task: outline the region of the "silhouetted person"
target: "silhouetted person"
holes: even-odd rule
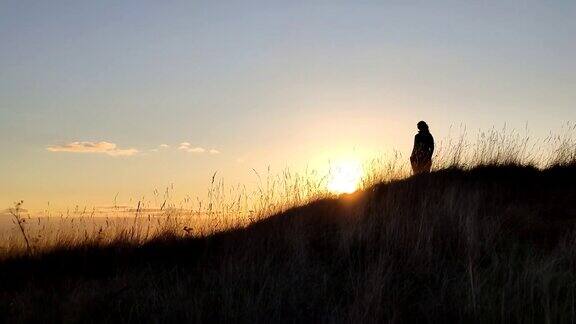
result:
[[[410,159],[413,171],[414,174],[425,173],[429,173],[431,168],[433,151],[434,151],[434,141],[433,137],[429,131],[429,128],[425,121],[420,121],[417,125],[419,132],[415,136],[413,150]]]

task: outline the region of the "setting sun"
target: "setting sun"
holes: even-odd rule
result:
[[[342,161],[339,161],[331,168],[327,188],[330,191],[337,194],[346,193],[351,193],[357,190],[363,173],[361,163],[356,160],[346,160]]]

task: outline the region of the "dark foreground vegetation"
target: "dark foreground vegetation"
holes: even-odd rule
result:
[[[65,247],[31,257],[17,256],[0,263],[0,321],[77,322],[343,322],[489,322],[552,323],[576,322],[576,165],[539,169],[515,166],[479,167],[470,170],[448,169],[387,184],[377,185],[368,190],[336,199],[321,200],[260,221],[248,227],[201,238],[180,238],[167,234],[138,247],[121,241],[107,247],[87,246]]]

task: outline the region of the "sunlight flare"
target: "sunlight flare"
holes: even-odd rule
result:
[[[330,192],[338,194],[355,192],[358,188],[363,174],[363,169],[359,160],[343,160],[342,161],[338,161],[331,167],[327,187]]]

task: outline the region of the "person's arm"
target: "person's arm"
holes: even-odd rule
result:
[[[411,158],[412,158],[416,155],[418,144],[418,135],[415,135],[414,138],[414,142],[413,149],[411,154]]]
[[[432,135],[430,135],[431,142],[430,145],[430,158],[432,158],[434,150],[434,139]]]

